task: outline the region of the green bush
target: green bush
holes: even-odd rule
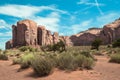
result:
[[[114,41],[112,45],[113,48],[118,47],[120,47],[120,39],[119,39],[115,41]]]
[[[72,54],[68,53],[63,53],[59,56],[59,60],[58,65],[59,69],[66,70],[75,70],[77,67],[77,65],[75,61],[75,58]]]
[[[51,45],[43,46],[40,48],[44,51],[55,51],[53,52],[57,51],[61,52],[66,51],[65,43],[61,40],[55,44]]]
[[[0,49],[0,52],[2,52],[2,49]]]
[[[101,39],[96,39],[92,42],[91,47],[92,45],[91,49],[95,49],[99,50],[99,46],[101,45],[102,41]]]
[[[89,54],[85,52],[81,53],[83,54],[80,53],[79,54],[77,53],[78,54],[72,53],[64,53],[60,54],[59,58],[58,67],[63,70],[75,70],[79,68],[83,68],[90,69],[93,67],[94,63],[94,59],[89,55],[87,55]],[[83,53],[85,53],[84,55]]]
[[[21,63],[21,59],[19,58],[14,58],[12,61],[14,66],[14,64],[20,64]]]
[[[83,51],[79,53],[83,55],[84,55],[84,56],[93,58],[93,55],[91,54],[89,53],[91,52]]]
[[[80,68],[84,68],[84,62],[86,57],[84,55],[80,55],[80,54],[76,56],[75,61],[78,67]]]
[[[108,61],[116,63],[120,63],[120,54],[118,53],[114,54],[112,54],[110,60]]]
[[[34,52],[38,51],[37,48],[35,48],[28,46],[23,46],[18,49],[23,52],[27,51]]]
[[[88,57],[86,57],[83,64],[84,64],[84,68],[91,69],[92,69],[92,68],[94,65],[94,60],[92,58]]]
[[[53,70],[54,67],[52,62],[50,58],[49,57],[41,56],[38,55],[37,57],[36,55],[32,62],[32,65],[31,65],[33,69],[38,76],[46,76],[50,74]]]
[[[8,56],[5,54],[0,53],[0,60],[8,60]]]
[[[34,55],[31,53],[23,55],[20,59],[20,64],[22,69],[29,68],[31,64],[31,62],[34,58]],[[19,63],[19,60],[18,61]]]

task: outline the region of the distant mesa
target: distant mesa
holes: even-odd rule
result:
[[[17,25],[12,25],[12,39],[6,42],[6,49],[17,48],[23,46],[28,46],[39,47],[39,46],[55,44],[56,43],[60,41],[58,40],[63,40],[66,44],[66,45],[70,46],[71,45],[77,46],[86,45],[91,45],[91,44],[96,38],[100,38],[103,42],[103,44],[110,44],[117,39],[120,38],[120,19],[118,19],[111,23],[106,25],[102,28],[91,28],[87,30],[71,36],[59,36],[59,33],[55,32],[52,35],[51,31],[48,30],[44,27],[46,26],[41,26],[39,25],[38,27],[37,23],[31,20],[25,19],[27,20],[24,20],[17,22]]]

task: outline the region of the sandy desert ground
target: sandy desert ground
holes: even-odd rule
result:
[[[99,60],[96,63],[96,65],[93,70],[89,70],[77,71],[69,72],[61,71],[56,69],[53,74],[50,75],[45,77],[38,77],[34,75],[32,69],[29,69],[31,68],[18,72],[18,70],[20,66],[18,65],[12,65],[12,61],[8,60],[10,61],[0,61],[0,80],[120,80],[120,64],[110,63],[107,61],[110,59],[105,56],[97,56],[95,57]]]

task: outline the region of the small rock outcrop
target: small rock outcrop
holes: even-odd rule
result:
[[[6,42],[6,46],[5,47],[6,49],[10,49],[13,48],[13,44],[12,40],[10,40]]]

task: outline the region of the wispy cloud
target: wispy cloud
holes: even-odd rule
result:
[[[37,22],[39,24],[37,25],[42,25],[46,26],[46,28],[52,31],[59,31],[59,26],[60,16],[61,14],[65,14],[69,15],[70,14],[66,11],[58,9],[54,6],[39,6],[23,5],[2,5],[4,6],[0,6],[0,14],[8,15],[9,16],[17,17],[23,19],[27,19],[25,18],[30,19],[31,19]],[[1,20],[0,23],[3,23],[1,24],[0,24],[1,28],[6,28],[6,26],[8,26],[5,21]],[[39,16],[35,14],[39,14],[41,12],[47,11],[46,10],[50,12],[43,17],[43,16]]]
[[[44,17],[36,16],[29,18],[31,19],[38,23],[38,25],[44,25],[47,29],[52,31],[53,32],[58,32],[60,27],[59,23],[60,21],[60,17],[59,13],[55,12],[51,12],[51,13]]]
[[[82,22],[78,24],[73,24],[71,27],[72,30],[74,34],[75,34],[81,31],[88,29],[88,26],[89,28],[92,21],[92,19],[88,20]]]
[[[12,35],[12,31],[6,31],[8,32],[4,32],[0,33],[0,37],[11,37]]]
[[[120,12],[106,12],[108,13],[104,13],[104,15],[97,16],[93,19],[85,20],[77,24],[72,24],[72,25],[68,27],[67,25],[65,28],[65,29],[67,33],[67,35],[70,35],[79,33],[81,31],[87,30],[88,28],[95,27],[102,28],[103,26],[112,22],[116,19],[120,17],[119,16]],[[65,32],[64,34],[66,34]]]
[[[57,12],[64,14],[67,14],[67,12],[62,10],[60,10],[56,8],[53,6],[38,6],[24,5],[3,5],[5,6],[0,6],[0,14],[2,14],[16,17],[23,18],[27,18],[33,16],[39,12],[41,12],[45,10],[49,10]]]
[[[103,15],[104,14],[100,7],[100,6],[104,6],[106,4],[100,3],[98,3],[98,0],[94,0],[94,2],[90,2],[90,0],[81,0],[78,2],[76,3],[80,5],[86,5],[90,7],[86,7],[86,8],[82,10],[86,10],[91,8],[95,6],[96,6],[101,15]]]
[[[10,30],[11,28],[9,24],[7,24],[5,20],[1,19],[0,20],[0,29]]]
[[[113,22],[114,20],[119,18],[120,17],[119,13],[120,15],[120,12],[110,12],[108,13],[103,14],[105,15],[97,16],[96,19],[97,25],[102,26],[109,23]]]
[[[93,1],[95,2],[90,2],[90,0],[79,0],[81,1],[77,2],[77,4],[82,4],[90,6],[99,6],[97,5],[102,6],[105,4],[100,3],[99,4],[97,0]]]
[[[103,15],[104,14],[100,7],[100,3],[98,3],[98,0],[95,0],[96,6],[98,9],[101,15]]]

